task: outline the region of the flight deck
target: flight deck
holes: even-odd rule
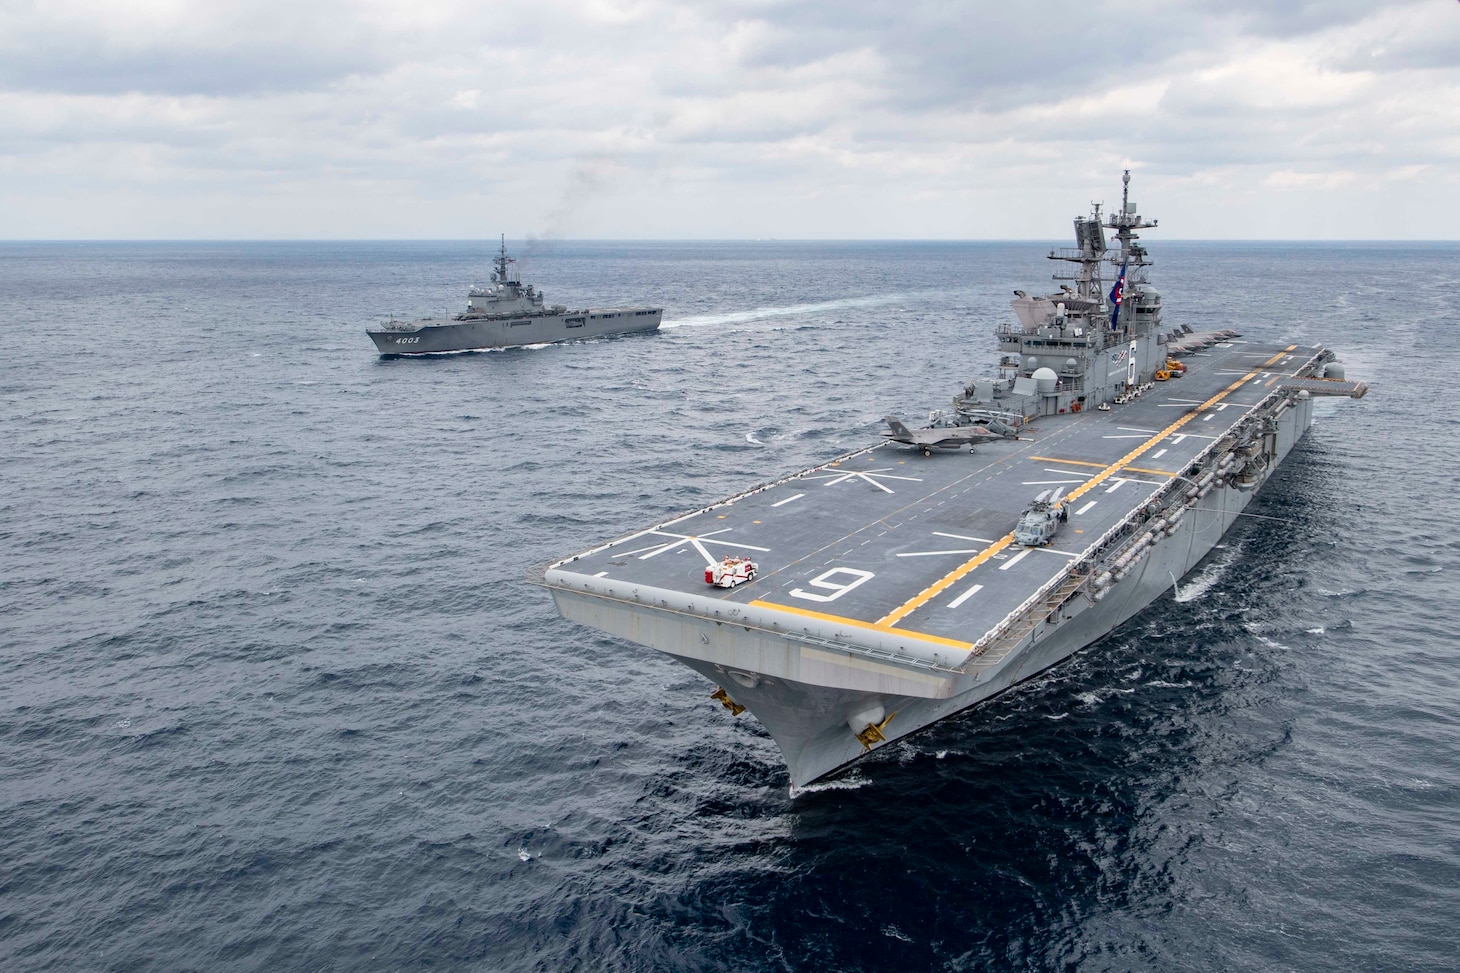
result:
[[[693,595],[833,624],[853,643],[858,633],[877,632],[955,649],[968,649],[1061,575],[1097,542],[1192,467],[1203,451],[1323,352],[1321,348],[1231,340],[1183,358],[1186,374],[1157,384],[1127,404],[1042,417],[1024,427],[1018,439],[979,445],[974,451],[938,451],[929,456],[900,444],[878,444],[560,562],[552,567],[596,587],[589,578]],[[1067,519],[1048,546],[1016,545],[1012,532],[1026,506],[1042,491],[1060,490]],[[750,557],[758,566],[755,579],[728,590],[707,586],[704,571],[727,555]]]
[[[997,328],[995,376],[964,383],[950,413],[936,413],[922,430],[889,417],[887,439],[549,565],[539,575],[564,617],[666,653],[716,685],[709,698],[735,715],[749,710],[776,740],[795,786],[817,779],[890,742],[985,701],[1093,644],[1157,599],[1211,551],[1313,423],[1315,396],[1363,397],[1368,386],[1347,379],[1334,351],[1164,324],[1165,298],[1150,282],[1151,258],[1137,231],[1155,227],[1129,198],[1129,171],[1114,213],[1097,203],[1074,221],[1076,247],[1050,250],[1059,288],[1042,293],[1013,290],[1014,321]]]

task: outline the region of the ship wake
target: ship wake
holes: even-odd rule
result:
[[[910,295],[898,293],[845,299],[797,305],[764,307],[737,312],[693,316],[662,322],[661,329],[665,330],[683,327],[701,327],[743,324],[767,320],[833,311],[873,307],[900,303],[908,300]]]
[[[1178,603],[1188,603],[1201,598],[1224,578],[1227,572],[1241,555],[1240,545],[1232,545],[1219,548],[1220,554],[1186,584],[1173,584],[1174,600]]]

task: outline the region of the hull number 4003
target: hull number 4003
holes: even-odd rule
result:
[[[397,344],[411,344],[418,343],[421,339],[418,337],[399,337],[395,340]]]

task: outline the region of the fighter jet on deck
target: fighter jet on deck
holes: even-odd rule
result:
[[[993,428],[993,424],[987,425],[972,425],[934,426],[918,430],[909,429],[898,417],[888,416],[884,418],[891,430],[881,434],[889,440],[919,448],[925,456],[930,456],[934,448],[953,449],[964,446],[971,448],[978,443],[994,441],[1011,437],[1013,431],[1007,427]]]

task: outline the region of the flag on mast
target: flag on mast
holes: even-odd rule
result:
[[[1126,288],[1126,281],[1128,264],[1128,260],[1123,262],[1120,274],[1109,294],[1109,299],[1112,304],[1111,326],[1113,330],[1118,329],[1118,318]]]

